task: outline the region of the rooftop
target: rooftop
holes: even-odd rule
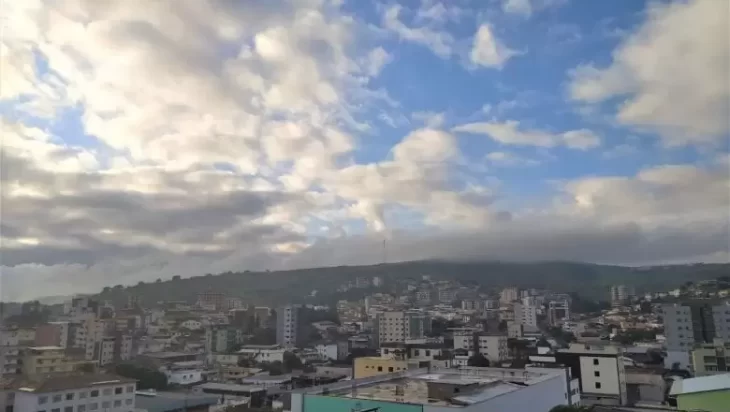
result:
[[[153,395],[139,395],[135,396],[135,403],[137,408],[151,412],[164,412],[184,409],[217,404],[219,400],[218,395],[195,394],[175,392],[157,392]]]
[[[55,351],[64,350],[64,348],[59,346],[32,346],[27,348],[30,350],[39,351]]]
[[[313,388],[299,389],[298,393],[322,394],[322,388],[326,388],[329,396],[429,405],[459,407],[479,403],[510,392],[553,378],[560,378],[563,372],[559,371],[488,368],[475,368],[467,367],[458,369],[413,369],[407,371],[341,382]],[[434,388],[452,386],[461,388],[457,396],[444,395],[443,391]]]
[[[701,377],[679,380],[675,380],[670,391],[670,395],[677,395],[695,393],[724,390],[730,389],[730,373],[722,374]]]
[[[132,383],[136,382],[136,380],[110,374],[80,374],[78,375],[64,375],[52,376],[24,381],[18,388],[19,391],[34,393],[43,393],[90,387],[95,386],[114,385]]]
[[[199,388],[202,390],[225,391],[226,392],[256,392],[265,391],[266,389],[256,385],[245,385],[229,384],[209,382],[204,384],[198,385],[194,388]]]
[[[197,353],[177,352],[148,352],[143,354],[143,356],[160,359],[171,358],[186,356],[197,356]]]

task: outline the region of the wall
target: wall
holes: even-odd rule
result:
[[[363,357],[354,359],[353,372],[353,378],[356,379],[406,370],[408,367],[406,361],[398,361],[391,359],[387,359],[376,357]]]
[[[723,391],[719,391],[699,393],[681,395],[677,396],[678,405],[678,409],[683,410],[701,410],[709,412],[727,412],[730,401],[730,390],[725,390]]]
[[[611,357],[601,357],[581,356],[580,361],[582,389],[584,393],[608,395],[614,395],[618,396],[620,393],[619,378],[617,364],[617,358]],[[596,388],[596,383],[600,383],[601,388]],[[594,372],[598,372],[600,376],[596,377]],[[594,361],[598,361],[598,365],[594,365]]]
[[[425,408],[421,405],[403,404],[401,403],[355,399],[317,395],[305,395],[303,412],[346,412],[364,410],[378,407],[377,412],[423,412]]]

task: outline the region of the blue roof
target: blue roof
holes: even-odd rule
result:
[[[215,395],[203,395],[173,392],[157,392],[155,396],[135,395],[136,408],[145,409],[149,412],[165,412],[179,410],[185,407],[189,408],[203,406],[218,404],[219,397]]]

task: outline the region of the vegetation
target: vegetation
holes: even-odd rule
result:
[[[625,330],[620,332],[614,336],[613,341],[626,345],[634,344],[634,342],[647,341],[651,341],[655,340],[657,331],[653,330]]]
[[[175,300],[194,301],[199,292],[207,290],[224,291],[228,294],[244,298],[252,303],[273,306],[289,302],[294,303],[325,302],[335,303],[343,295],[336,290],[341,284],[361,276],[367,277],[380,276],[388,283],[428,275],[435,279],[448,278],[467,284],[475,283],[497,289],[508,286],[543,288],[578,293],[580,297],[602,306],[601,302],[608,298],[609,287],[614,284],[626,284],[639,290],[666,290],[675,288],[689,281],[717,278],[727,274],[730,269],[730,264],[699,264],[640,268],[561,262],[521,263],[491,262],[457,263],[451,262],[422,261],[368,266],[347,266],[272,272],[228,272],[215,276],[204,276],[138,284],[124,289],[112,288],[103,291],[98,297],[103,300],[110,300],[115,304],[125,304],[129,294],[138,295],[143,302],[153,302],[164,300]],[[367,289],[352,289],[353,299],[372,291]],[[312,290],[317,290],[316,298],[307,297]],[[582,310],[595,309],[588,306]]]
[[[148,389],[163,390],[167,388],[167,378],[164,373],[158,371],[150,368],[141,367],[133,364],[123,363],[114,366],[114,372],[121,376],[137,380],[137,389]]]
[[[478,367],[487,367],[491,366],[489,360],[480,353],[477,353],[473,355],[467,360],[467,366]]]

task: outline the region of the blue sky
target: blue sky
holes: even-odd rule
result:
[[[186,276],[203,271],[372,263],[364,249],[391,238],[394,260],[466,256],[465,248],[499,259],[564,259],[626,264],[727,260],[727,230],[730,87],[728,3],[711,0],[645,2],[632,0],[593,2],[572,0],[402,1],[283,0],[274,2],[179,1],[173,10],[163,2],[145,8],[133,3],[111,3],[99,8],[81,0],[37,1],[9,6],[8,37],[3,39],[3,92],[0,99],[6,165],[4,231],[6,285],[17,291],[31,279],[60,286],[73,273],[82,273],[89,285],[102,285],[107,273],[123,273],[130,282],[160,276],[158,262]],[[540,241],[545,227],[557,247],[548,254]],[[499,249],[504,238],[518,243],[520,248]],[[638,243],[612,241],[624,235]],[[434,246],[448,238],[449,248]]]

